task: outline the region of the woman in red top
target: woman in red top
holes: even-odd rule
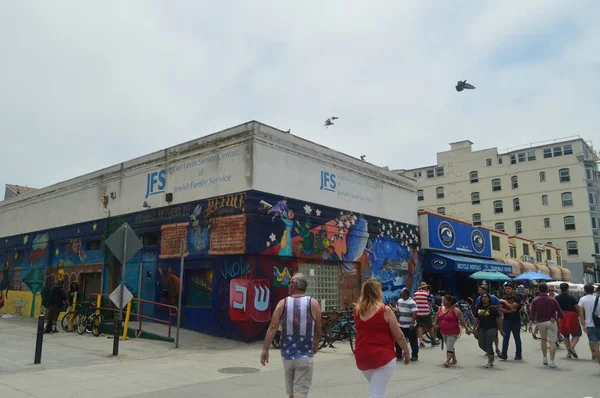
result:
[[[464,325],[467,335],[471,334],[465,322],[461,312],[456,306],[457,300],[451,295],[444,296],[442,301],[443,305],[437,313],[434,325],[434,329],[437,327],[442,335],[445,343],[447,347],[446,351],[447,359],[443,366],[447,367],[457,364],[457,361],[454,346],[460,332],[460,324]]]
[[[385,397],[386,390],[396,365],[395,342],[402,348],[404,365],[408,364],[410,359],[408,347],[405,337],[391,308],[383,304],[383,295],[381,283],[375,279],[369,279],[363,285],[360,299],[355,308],[354,317],[357,333],[355,349],[355,358],[357,366],[369,382],[369,398],[381,398]]]

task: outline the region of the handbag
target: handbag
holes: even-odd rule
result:
[[[597,309],[600,298],[600,296],[597,296],[595,302],[592,312],[592,318],[595,328],[600,329],[600,317],[598,316],[596,311]]]

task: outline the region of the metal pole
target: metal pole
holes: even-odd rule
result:
[[[44,326],[45,314],[40,313],[38,320],[37,336],[36,341],[35,353],[34,360],[34,364],[41,364],[42,349],[43,343]]]
[[[141,257],[142,257],[140,252],[138,252],[138,268],[139,272],[138,277],[138,299],[141,299],[142,287],[143,269],[143,265],[141,261]],[[138,315],[141,313],[139,306],[139,300],[138,303],[138,307],[137,311]],[[139,316],[138,316],[138,320],[140,319]]]
[[[180,246],[180,257],[181,255],[180,264],[180,278],[179,283],[178,306],[177,327],[176,334],[176,348],[179,348],[179,339],[181,323],[182,303],[183,282],[184,266],[184,241],[182,238]]]
[[[120,292],[118,318],[114,324],[114,331],[113,352],[113,356],[117,356],[119,349],[119,334],[121,326],[123,305],[124,305],[124,290],[125,268],[127,261],[127,233],[128,229],[126,228],[124,231],[123,259],[122,266]]]

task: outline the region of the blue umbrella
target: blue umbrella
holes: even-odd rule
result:
[[[551,277],[542,273],[538,270],[537,272],[527,272],[522,274],[518,276],[513,279],[514,281],[531,280],[540,280],[549,281],[553,281],[555,280]]]
[[[469,276],[468,278],[476,280],[489,281],[510,281],[511,278],[504,274],[500,272],[496,271],[478,271]]]

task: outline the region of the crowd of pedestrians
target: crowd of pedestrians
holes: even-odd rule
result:
[[[433,345],[440,344],[435,340],[438,335],[446,354],[445,367],[456,366],[457,362],[455,343],[463,327],[469,336],[470,330],[454,297],[445,295],[437,312],[432,314],[432,301],[427,284],[423,282],[412,298],[408,289],[402,289],[396,308],[384,304],[381,282],[370,278],[362,286],[360,298],[354,307],[354,320],[356,328],[355,360],[357,367],[369,384],[369,398],[384,398],[398,360],[406,365],[419,359],[419,350],[423,345],[422,338],[425,332],[429,333]],[[309,283],[303,274],[294,274],[289,285],[289,296],[277,304],[261,351],[261,362],[264,366],[269,360],[269,347],[278,330],[282,326],[281,347],[287,395],[291,398],[303,398],[308,396],[312,380],[314,355],[317,351],[321,330],[321,311],[318,301],[305,294]],[[578,300],[569,293],[569,284],[561,283],[559,295],[552,294],[554,289],[543,283],[538,285],[539,295],[530,303],[528,330],[541,336],[542,363],[553,369],[557,367],[555,360],[557,342],[562,334],[569,358],[578,358],[575,347],[583,333],[587,335],[592,356],[600,364],[599,346],[600,342],[600,295],[595,295],[593,284],[584,285],[585,296]],[[512,283],[505,283],[502,298],[489,293],[485,286],[479,288],[473,311],[474,317],[473,332],[481,349],[487,358],[486,368],[493,368],[496,356],[507,361],[511,335],[515,344],[515,361],[522,361],[521,326],[520,310],[524,302]],[[498,346],[498,334],[503,337],[501,352]]]

